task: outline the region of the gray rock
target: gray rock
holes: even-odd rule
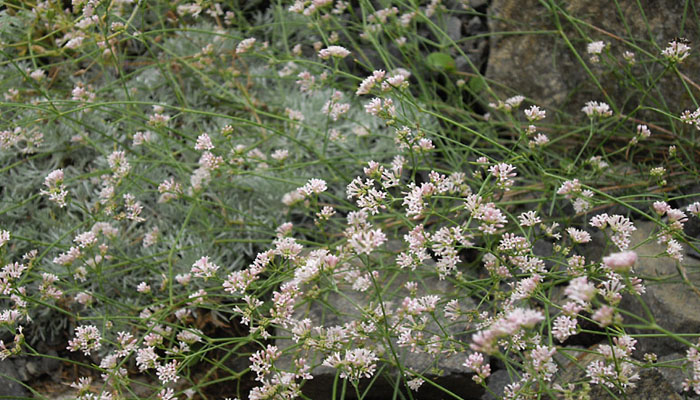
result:
[[[15,373],[17,376],[17,378],[24,382],[29,381],[32,377],[27,366],[28,361],[26,357],[18,357],[12,360],[13,362]]]
[[[691,196],[679,201],[678,207],[686,212],[687,206],[695,202],[700,201],[700,184],[695,184],[687,187],[683,190],[683,194]],[[685,234],[696,239],[700,239],[700,218],[696,218],[691,216],[685,224],[684,229]],[[700,254],[689,248],[688,250],[688,254],[700,259]],[[686,214],[691,215],[687,211]]]
[[[700,275],[696,272],[700,270],[700,261],[685,256],[681,268],[677,267],[675,261],[666,256],[654,257],[665,252],[666,246],[657,243],[652,237],[655,225],[651,222],[635,223],[637,229],[631,237],[631,248],[647,240],[645,244],[635,249],[639,257],[634,272],[645,281],[646,291],[641,297],[660,327],[674,333],[686,333],[697,334],[700,330],[700,289]],[[675,351],[685,353],[687,345],[668,337],[655,337],[651,338],[639,337],[637,348],[640,353],[653,352],[660,356]],[[643,318],[647,318],[645,310],[636,297],[625,295],[621,303],[621,307]],[[631,330],[640,333],[661,333],[647,330]],[[637,323],[630,317],[625,317],[626,323]],[[688,283],[684,282],[683,274],[688,278]]]
[[[0,362],[0,397],[14,399],[29,398],[29,393],[25,387],[20,382],[20,377],[17,372],[17,369],[12,359],[6,359]]]
[[[467,355],[466,349],[459,348],[455,354],[447,356],[436,356],[432,354],[410,352],[408,348],[398,346],[397,339],[393,338],[390,343],[369,343],[378,346],[385,351],[381,358],[394,361],[394,352],[402,368],[416,372],[464,399],[478,399],[484,390],[470,378],[474,375],[463,366]],[[330,292],[320,301],[316,301],[295,312],[295,318],[300,320],[306,318],[312,319],[313,326],[334,327],[361,320],[363,311],[369,307],[369,295],[373,289],[363,293],[351,289],[351,285],[343,281],[336,281],[338,292]],[[320,365],[311,370],[314,378],[303,385],[303,393],[310,398],[330,398],[333,385],[337,373],[336,369]],[[391,277],[380,277],[382,288],[386,288],[383,299],[386,309],[394,309],[409,292],[401,287],[409,281],[407,272],[402,271]],[[429,339],[433,332],[437,333],[444,329],[452,334],[458,340],[467,343],[470,335],[466,334],[467,322],[455,323],[444,318],[438,310],[436,314],[438,322],[429,319],[425,329],[425,339]],[[457,298],[454,285],[448,280],[440,280],[435,276],[420,278],[416,298],[431,294],[444,294],[443,297]],[[388,369],[389,373],[372,382],[371,398],[376,399],[392,398],[399,370],[389,365],[377,365]],[[277,339],[276,344],[284,354],[275,364],[283,370],[291,370],[294,356],[284,349],[291,349],[295,344],[291,339]],[[417,393],[418,398],[447,398],[444,392],[425,382]],[[316,350],[304,350],[302,356],[314,364],[318,364],[329,355]],[[460,306],[463,310],[476,309],[476,304],[469,298],[461,297]],[[391,253],[398,252],[399,242],[391,241],[384,247]],[[360,383],[362,388],[370,379],[361,379]],[[354,394],[350,393],[347,398],[353,398]],[[384,376],[393,377],[387,380]],[[408,374],[410,380],[414,376]],[[372,309],[378,304],[374,303]]]
[[[500,369],[491,374],[487,379],[487,385],[489,389],[496,397],[488,392],[482,396],[482,400],[495,400],[502,399],[504,394],[505,387],[513,382],[507,371],[504,369]]]
[[[591,242],[577,246],[578,253],[586,258],[586,263],[600,262],[605,255],[604,252],[607,245],[609,245],[609,241],[604,232],[596,228],[585,229],[591,236]]]
[[[482,7],[488,4],[488,0],[470,0],[469,3],[469,5],[473,8],[477,8]]]
[[[663,364],[663,366],[657,368],[657,369],[669,383],[671,387],[675,389],[678,394],[682,393],[682,384],[686,377],[686,376],[681,368],[686,357],[685,353],[673,353],[658,357],[658,364]],[[696,399],[700,398],[691,391],[683,393],[690,399]]]
[[[452,16],[447,18],[446,25],[446,32],[449,37],[455,42],[460,40],[462,35],[461,33],[462,25],[462,19]]]
[[[40,377],[43,375],[49,375],[55,380],[60,379],[60,374],[56,373],[61,369],[61,364],[59,360],[51,357],[58,357],[57,351],[50,349],[52,350],[46,350],[45,354],[50,357],[31,358],[27,358],[23,368],[26,369],[26,374],[34,378]]]
[[[657,368],[646,368],[638,370],[640,379],[636,382],[636,387],[627,389],[624,398],[633,399],[641,399],[656,400],[661,399],[680,400],[681,398],[671,384]],[[587,381],[586,374],[586,367],[591,363],[602,358],[600,355],[596,354],[597,350],[596,345],[592,348],[584,351],[573,351],[568,353],[574,359],[567,358],[566,361],[560,363],[560,374],[555,381],[564,387],[567,383],[576,382]],[[595,384],[591,386],[590,395],[590,399],[603,400],[622,398],[614,388],[610,390],[617,395],[612,397],[602,385]]]
[[[477,16],[475,16],[470,19],[469,20],[467,24],[467,32],[472,33],[477,33],[481,31],[482,29],[482,19]]]
[[[642,1],[643,15],[637,1],[619,1],[619,11],[609,0],[574,0],[558,3],[566,13],[580,20],[575,28],[562,12],[554,13],[538,0],[493,0],[488,11],[491,36],[487,73],[488,78],[507,85],[513,90],[501,90],[493,86],[496,95],[501,99],[517,94],[525,95],[547,108],[559,109],[584,118],[580,110],[586,101],[595,100],[611,102],[620,107],[627,105],[623,112],[629,112],[639,104],[639,93],[630,98],[634,90],[626,86],[620,76],[604,71],[602,67],[589,61],[586,47],[589,42],[601,40],[609,44],[613,56],[623,65],[622,54],[625,50],[635,51],[625,41],[633,43],[654,55],[660,55],[660,49],[647,43],[651,38],[662,50],[670,40],[681,34],[695,42],[700,38],[697,24],[683,24],[685,2],[670,0]],[[655,105],[658,98],[664,98],[669,108],[678,113],[693,106],[693,101],[675,74],[668,74],[657,85],[660,93],[645,98],[645,104]],[[700,80],[700,60],[696,52],[679,65],[680,71],[696,82]],[[632,69],[632,75],[642,77],[645,71],[638,62]],[[506,34],[515,31],[536,31],[551,30],[555,32],[532,34]],[[555,22],[557,17],[572,49],[558,32]],[[600,89],[583,66],[583,61],[600,83]],[[651,66],[654,76],[662,72],[664,65]],[[636,54],[640,61],[643,55]]]

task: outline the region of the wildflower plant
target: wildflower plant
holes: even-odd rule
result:
[[[693,142],[700,120],[697,104],[675,110],[652,94],[663,79],[679,79],[692,99],[697,86],[681,69],[698,56],[686,40],[634,42],[577,24],[579,38],[560,38],[569,50],[588,53],[578,60],[601,90],[571,113],[491,80],[447,31],[449,18],[486,16],[467,2],[387,2],[304,1],[252,2],[105,2],[87,0],[64,8],[56,2],[9,4],[1,13],[0,89],[4,95],[0,140],[0,327],[0,360],[42,356],[72,367],[71,386],[77,399],[115,399],[139,396],[156,399],[233,397],[255,399],[304,398],[313,380],[333,370],[329,396],[368,398],[387,385],[395,398],[421,398],[426,389],[462,399],[440,378],[452,358],[480,393],[493,392],[488,382],[496,369],[506,369],[512,381],[504,388],[506,398],[574,398],[587,395],[594,386],[623,397],[654,364],[652,354],[641,359],[635,351],[640,342],[663,336],[685,349],[683,390],[700,393],[697,332],[673,332],[658,323],[643,297],[650,282],[635,268],[650,256],[674,266],[676,280],[696,292],[687,253],[698,250],[698,239],[687,233],[700,214],[699,195],[687,184],[698,180],[698,154]],[[575,360],[576,343],[596,343],[586,350],[599,358],[579,367],[582,376],[565,382],[560,359]],[[615,102],[595,75],[611,72],[627,81],[631,102]],[[551,16],[579,22],[553,2],[544,2]],[[656,255],[640,255],[650,242],[663,247]],[[650,222],[653,227],[641,241],[637,234]],[[625,304],[643,304],[641,314]]]

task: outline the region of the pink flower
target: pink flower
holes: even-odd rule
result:
[[[174,391],[172,388],[168,388],[160,391],[157,397],[160,400],[177,400],[177,399],[174,395]]]
[[[606,43],[602,41],[595,41],[597,42],[592,42],[587,45],[587,52],[592,55],[597,55],[601,54],[606,45]]]
[[[606,305],[602,305],[592,316],[593,320],[597,321],[601,327],[605,327],[615,323],[621,322],[621,316],[615,312],[615,309]]]
[[[344,58],[350,54],[350,51],[341,46],[329,46],[328,48],[320,50],[317,55],[322,59],[326,60],[331,57]]]
[[[291,237],[282,237],[284,238],[279,238],[273,242],[275,245],[275,254],[279,255],[283,257],[291,260],[295,260],[298,254],[303,250],[303,246],[297,243],[295,239]]]
[[[484,363],[484,356],[480,353],[476,352],[471,354],[463,365],[464,366],[474,371],[478,375],[475,375],[471,378],[477,383],[482,383],[485,379],[491,375],[491,371],[489,363]]]
[[[573,197],[572,193],[578,193],[582,191],[581,184],[578,179],[576,179],[569,181],[565,181],[559,189],[556,194],[565,195],[568,200]]]
[[[97,327],[93,325],[86,325],[82,326],[75,327],[75,338],[70,340],[69,339],[67,350],[74,351],[82,350],[85,356],[89,356],[92,350],[98,350],[101,346],[101,336]]]
[[[136,290],[140,293],[150,293],[151,291],[151,287],[146,282],[142,282],[138,284]]]
[[[700,217],[700,202],[694,202],[687,207],[687,211],[691,213],[693,215],[697,217]]]
[[[548,143],[549,142],[549,138],[545,134],[539,133],[532,139],[534,140],[530,140],[528,144],[530,148],[534,148],[536,146],[542,146]]]
[[[496,186],[501,189],[506,191],[510,190],[510,186],[514,185],[514,181],[512,178],[518,175],[513,171],[517,168],[509,164],[503,163],[493,165],[489,168],[489,172],[496,177],[497,181]]]
[[[41,195],[49,195],[49,200],[56,202],[61,208],[65,207],[66,203],[65,199],[68,194],[63,183],[64,179],[64,174],[62,169],[58,169],[51,172],[44,180],[44,185],[50,190],[41,190]]]
[[[119,180],[125,177],[130,171],[131,167],[127,159],[124,151],[115,151],[108,156],[108,162],[111,169],[113,173],[113,177],[115,180]]]
[[[371,90],[377,83],[382,81],[385,75],[385,71],[381,70],[375,70],[371,76],[369,76],[362,81],[356,92],[356,95],[369,94]]]
[[[377,116],[382,116],[385,114],[379,115],[382,113],[386,113],[385,117],[386,116],[391,117],[395,115],[396,111],[392,99],[385,99],[382,104],[382,99],[378,98],[374,98],[368,103],[364,107],[366,112],[372,115]]]
[[[530,121],[534,121],[544,119],[546,115],[546,111],[542,110],[541,110],[538,106],[534,105],[524,111],[526,118]]]
[[[533,210],[522,213],[518,216],[520,223],[521,226],[526,227],[530,227],[535,225],[541,222],[541,220],[537,215],[537,211]]]
[[[195,150],[210,150],[214,149],[214,146],[210,137],[208,134],[205,133],[200,135],[197,139],[195,146]]]
[[[614,253],[608,256],[603,258],[603,264],[610,269],[616,272],[629,271],[637,260],[637,254],[633,251],[623,251],[625,252]]]
[[[177,360],[173,360],[169,363],[164,363],[166,364],[156,366],[157,371],[156,373],[159,379],[163,385],[167,384],[169,382],[176,382],[180,379],[177,375],[177,368],[179,363]]]
[[[591,237],[589,233],[585,231],[576,229],[576,228],[571,227],[567,229],[567,231],[572,241],[575,243],[583,244],[591,241]]]
[[[381,99],[379,98],[375,98],[365,105],[365,108],[366,112],[372,115],[378,115],[381,110]]]
[[[689,55],[691,48],[687,44],[682,41],[672,40],[674,41],[669,42],[668,46],[662,51],[662,55],[666,58],[671,62],[676,62],[680,63]]]
[[[596,289],[594,284],[588,282],[587,277],[583,276],[574,279],[570,282],[568,287],[565,289],[565,293],[569,299],[574,301],[579,304],[584,305],[590,301],[594,297],[596,293]]]
[[[604,213],[595,216],[591,218],[590,223],[591,226],[596,227],[600,229],[605,229],[607,226],[609,217],[608,214]]]
[[[240,42],[237,46],[236,50],[236,54],[241,54],[246,52],[251,49],[254,45],[257,39],[253,38],[247,38]]]
[[[611,239],[616,246],[621,250],[626,250],[629,245],[631,233],[636,230],[632,222],[627,218],[621,215],[613,215],[607,217],[607,222],[614,233]]]
[[[252,364],[250,368],[257,374],[256,380],[262,380],[265,375],[269,374],[275,360],[278,359],[281,353],[276,346],[268,345],[266,349],[255,352],[249,359]]]
[[[340,378],[356,381],[363,377],[368,378],[372,377],[376,369],[376,363],[379,359],[373,351],[361,348],[346,350],[344,358],[341,358],[339,351],[324,359],[323,365],[338,369],[340,372]]]
[[[646,138],[650,137],[651,133],[647,125],[638,124],[636,129],[637,131],[638,136],[643,137],[641,138]]]
[[[678,261],[678,262],[682,262],[683,258],[683,254],[682,253],[683,249],[680,243],[674,239],[672,239],[667,242],[667,247],[666,251],[669,256],[670,257]]]
[[[309,180],[306,184],[298,189],[299,193],[306,197],[310,196],[313,194],[319,194],[327,190],[327,185],[325,181],[320,179],[314,179]]]
[[[607,117],[613,115],[609,105],[603,102],[590,101],[580,110],[583,112],[590,118],[599,117]]]
[[[553,375],[557,372],[558,368],[553,359],[553,355],[557,352],[554,347],[538,345],[529,352],[529,358],[533,368],[545,381],[551,381]]]
[[[534,327],[538,323],[544,319],[544,315],[539,311],[528,309],[520,308],[516,308],[507,314],[505,319],[509,322],[521,327],[530,328]]]
[[[198,277],[204,278],[205,280],[214,276],[220,267],[215,264],[210,262],[208,256],[204,256],[194,263],[190,272],[191,272],[193,276]]]
[[[386,236],[379,228],[374,230],[361,231],[352,235],[348,242],[358,254],[366,254],[368,255],[386,241]]]
[[[653,207],[655,212],[660,215],[663,215],[667,212],[671,210],[671,207],[666,202],[662,201],[657,201],[653,203]]]
[[[560,342],[564,342],[571,336],[576,334],[577,330],[577,319],[566,315],[559,315],[554,321],[552,331],[553,336]]]
[[[0,230],[0,247],[1,247],[9,241],[10,237],[10,232],[5,230]]]

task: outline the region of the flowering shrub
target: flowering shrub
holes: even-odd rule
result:
[[[550,108],[526,93],[500,97],[471,60],[469,72],[436,67],[423,54],[443,50],[416,40],[426,31],[454,56],[469,58],[447,33],[444,16],[484,16],[464,1],[453,11],[437,0],[418,5],[397,1],[384,8],[341,1],[283,1],[269,7],[258,1],[239,8],[223,2],[74,1],[69,9],[50,2],[7,6],[0,14],[3,26],[2,81],[4,116],[0,130],[0,217],[1,360],[41,357],[62,362],[77,399],[156,398],[300,399],[314,379],[333,370],[328,396],[368,398],[386,381],[397,398],[420,398],[428,386],[461,399],[440,381],[447,359],[458,358],[460,367],[484,393],[494,394],[490,378],[497,370],[507,370],[511,380],[503,389],[505,398],[580,398],[597,386],[618,396],[630,392],[649,368],[664,367],[656,354],[637,355],[637,345],[658,335],[684,348],[682,390],[700,395],[699,332],[673,332],[658,322],[643,298],[651,281],[636,268],[651,257],[674,266],[673,280],[696,292],[687,255],[699,245],[689,226],[699,217],[697,157],[693,139],[700,122],[700,111],[663,109],[642,102],[634,108],[613,103],[606,94],[580,105],[579,116]],[[663,67],[663,74],[683,80],[691,99],[695,85],[681,70],[695,56],[691,44],[679,38],[642,47],[608,37],[584,43],[593,70],[634,62]],[[569,357],[584,342],[599,358],[578,367],[583,376],[564,382],[560,358]],[[665,249],[650,256],[639,252],[653,241]],[[643,304],[643,316],[626,306],[629,302]],[[641,239],[636,236],[649,221],[654,227]],[[652,120],[636,109],[657,113]]]

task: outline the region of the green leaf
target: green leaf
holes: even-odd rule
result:
[[[475,76],[470,78],[467,85],[471,93],[477,94],[484,90],[486,86],[486,84],[484,78],[480,76]]]
[[[427,58],[427,64],[430,69],[434,70],[448,73],[456,71],[456,65],[455,61],[449,54],[438,52],[434,52],[429,54]]]

